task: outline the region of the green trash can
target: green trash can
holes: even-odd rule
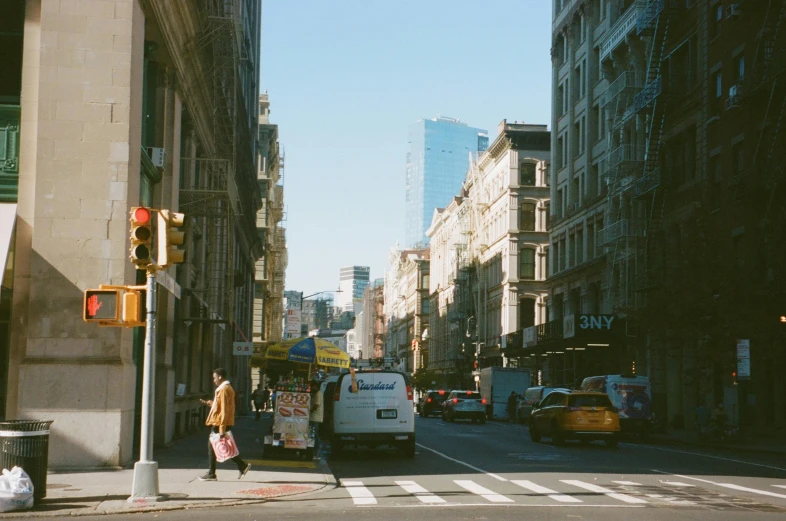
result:
[[[0,422],[0,467],[10,470],[15,466],[21,467],[30,477],[34,487],[34,496],[35,502],[46,496],[48,460],[49,428],[54,421],[14,420]]]

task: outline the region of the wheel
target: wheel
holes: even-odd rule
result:
[[[447,418],[445,413],[444,410],[441,414],[441,417],[442,421],[447,421]]]
[[[331,441],[331,456],[336,459],[340,458],[343,454],[343,443],[338,437],[334,437]]]
[[[561,432],[557,423],[553,422],[551,425],[551,432],[550,432],[553,445],[561,445],[565,443],[564,437],[564,433]]]
[[[530,421],[529,427],[530,437],[532,441],[536,443],[540,442],[541,438],[541,435],[537,430],[534,424],[534,422]]]
[[[611,448],[617,447],[618,443],[618,439],[615,437],[613,438],[609,438],[605,440],[606,445]]]
[[[482,416],[479,420],[481,424],[485,424],[486,422],[486,417],[484,416]]]
[[[455,415],[448,415],[448,421],[452,423],[456,422],[455,421]]]

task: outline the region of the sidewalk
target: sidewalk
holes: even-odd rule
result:
[[[786,437],[774,435],[770,437],[757,436],[731,441],[711,441],[697,431],[693,431],[678,429],[671,429],[666,433],[651,434],[646,440],[641,441],[645,443],[658,443],[674,445],[683,445],[743,452],[786,455]]]
[[[160,501],[131,503],[127,501],[132,489],[133,469],[60,472],[49,472],[47,479],[47,496],[31,510],[0,514],[3,518],[22,517],[57,517],[181,509],[259,503],[275,498],[313,492],[335,486],[335,479],[324,460],[304,461],[289,459],[261,460],[261,446],[257,442],[263,421],[254,421],[253,417],[238,418],[233,432],[244,459],[252,464],[252,468],[242,480],[237,479],[238,471],[232,462],[218,463],[218,482],[202,482],[197,479],[207,471],[207,428],[176,441],[172,447],[156,450],[154,456],[159,465],[159,487],[162,497]]]

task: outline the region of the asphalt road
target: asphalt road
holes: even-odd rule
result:
[[[532,443],[524,426],[492,422],[483,425],[466,422],[446,423],[438,419],[417,419],[418,453],[413,461],[391,451],[350,450],[339,460],[328,460],[340,486],[332,490],[264,504],[223,510],[220,514],[212,509],[138,515],[132,519],[162,519],[181,520],[214,519],[217,515],[226,519],[301,519],[305,516],[326,521],[345,520],[348,514],[356,519],[395,520],[481,520],[485,519],[582,520],[652,519],[715,520],[785,519],[786,513],[786,457],[622,442],[617,448],[608,448],[599,442],[585,445],[569,442],[564,446],[553,446],[547,438],[544,443]]]

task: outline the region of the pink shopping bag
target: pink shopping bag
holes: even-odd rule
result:
[[[218,433],[211,433],[209,438],[218,462],[223,462],[239,455],[239,450],[231,432],[229,430],[222,439]]]

